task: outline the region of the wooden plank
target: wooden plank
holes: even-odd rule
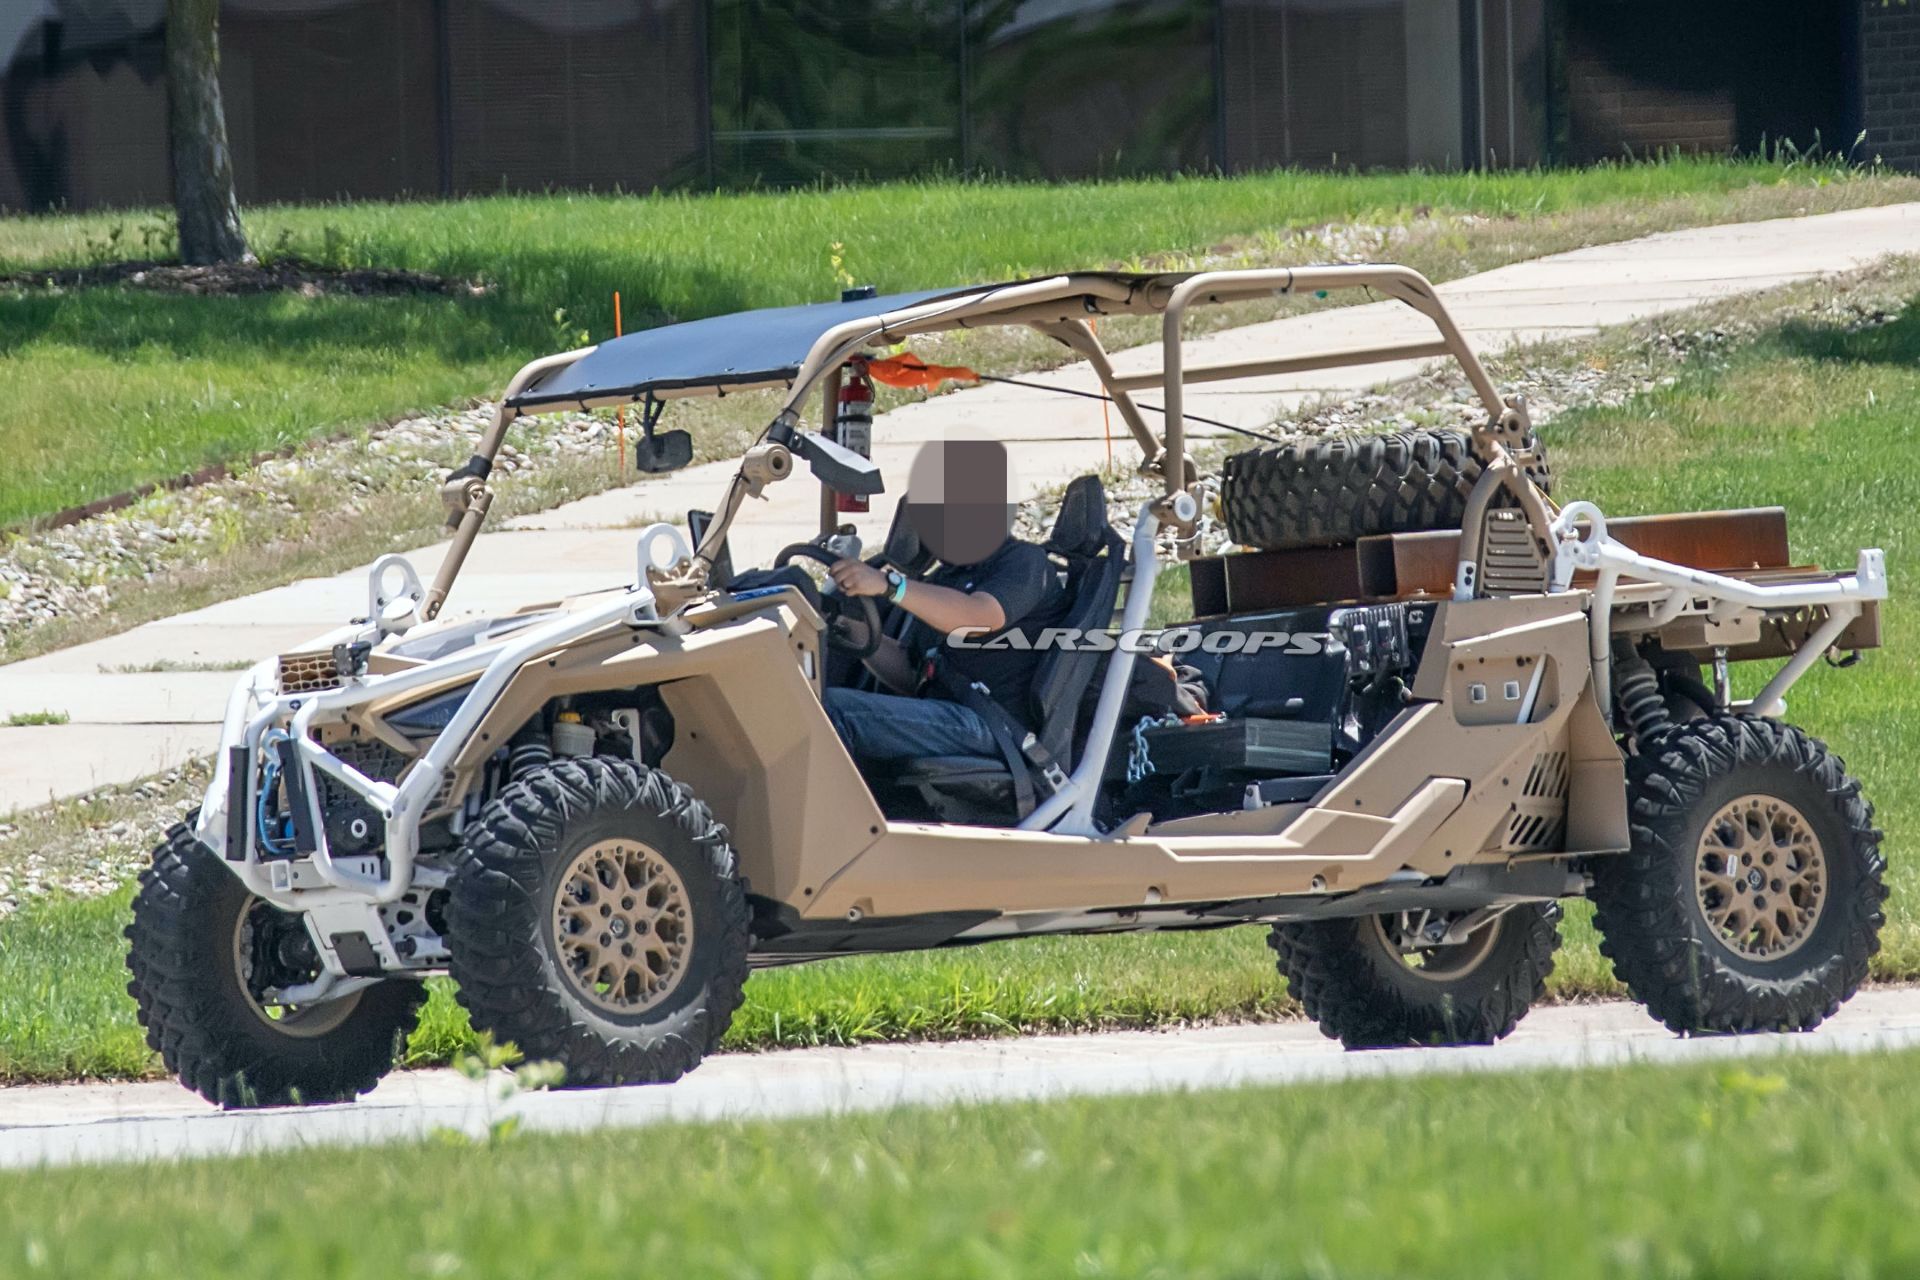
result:
[[[1196,618],[1298,605],[1359,600],[1361,587],[1356,551],[1352,545],[1273,552],[1244,552],[1189,561]]]
[[[1684,566],[1718,572],[1791,568],[1784,508],[1772,507],[1715,512],[1683,513],[1609,519],[1609,533],[1634,551]],[[1360,586],[1368,598],[1389,598],[1420,594],[1440,596],[1450,594],[1461,534],[1456,529],[1421,533],[1378,535],[1359,541]]]

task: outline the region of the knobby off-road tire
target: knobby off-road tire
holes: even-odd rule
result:
[[[1544,991],[1559,941],[1556,904],[1523,904],[1507,910],[1461,944],[1425,952],[1427,968],[1416,968],[1388,939],[1387,916],[1277,924],[1268,938],[1293,995],[1327,1035],[1351,1049],[1431,1045],[1489,1044],[1510,1033]]]
[[[1617,976],[1654,1017],[1679,1034],[1811,1029],[1833,1013],[1864,982],[1884,919],[1884,861],[1870,803],[1825,744],[1790,725],[1751,716],[1719,715],[1674,726],[1649,738],[1627,762],[1631,852],[1595,860],[1592,893],[1602,948]]]
[[[415,1022],[426,993],[418,981],[386,980],[341,999],[296,1010],[266,1011],[247,986],[256,966],[255,938],[305,929],[303,923],[259,900],[182,824],[171,829],[140,877],[128,937],[129,994],[134,998],[147,1041],[183,1083],[226,1109],[346,1101],[372,1088],[389,1069]]]
[[[717,1045],[742,999],[750,944],[750,911],[727,831],[688,789],[661,772],[621,758],[597,757],[557,761],[514,783],[486,809],[466,837],[465,851],[452,883],[448,913],[450,969],[475,1028],[516,1045],[529,1060],[558,1060],[571,1087],[670,1082],[693,1068]]]
[[[1240,544],[1265,551],[1348,544],[1368,535],[1460,528],[1467,500],[1483,469],[1464,431],[1416,431],[1386,435],[1352,436],[1274,446],[1230,455],[1225,462],[1221,494],[1222,513],[1229,537]],[[1528,470],[1543,491],[1551,486],[1543,450]]]

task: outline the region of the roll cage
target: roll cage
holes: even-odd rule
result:
[[[1481,511],[1502,486],[1521,504],[1543,549],[1549,545],[1552,507],[1521,473],[1529,427],[1523,402],[1504,400],[1426,277],[1409,268],[1390,265],[1332,265],[1169,274],[1079,273],[932,294],[905,295],[898,305],[832,322],[830,304],[808,309],[828,313],[802,359],[789,369],[772,359],[712,370],[707,376],[615,377],[556,395],[551,389],[583,361],[609,366],[618,347],[646,334],[535,359],[514,375],[473,458],[450,477],[443,491],[455,540],[425,595],[421,617],[437,617],[479,532],[492,497],[486,481],[510,426],[523,415],[564,410],[588,410],[745,390],[786,388],[780,408],[747,452],[692,557],[656,576],[657,584],[683,595],[700,592],[743,499],[791,472],[794,454],[821,449],[801,426],[803,407],[817,392],[824,422],[829,422],[845,362],[865,351],[929,334],[988,325],[1025,325],[1057,340],[1088,362],[1141,453],[1140,472],[1160,478],[1164,489],[1156,513],[1164,523],[1190,528],[1192,514],[1180,519],[1175,500],[1197,478],[1186,445],[1185,385],[1446,356],[1459,364],[1488,415],[1473,431],[1474,446],[1491,480],[1476,497]],[[1258,298],[1366,289],[1403,303],[1432,322],[1438,337],[1187,368],[1183,356],[1183,324],[1189,308]],[[1120,376],[1090,323],[1104,316],[1161,314],[1162,367],[1156,371]],[[1163,428],[1157,436],[1133,393],[1158,386],[1163,398]],[[1477,523],[1470,519],[1461,561],[1478,565]],[[821,533],[835,527],[831,492],[823,478]]]

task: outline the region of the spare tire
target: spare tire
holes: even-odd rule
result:
[[[1369,535],[1460,528],[1469,495],[1482,470],[1466,432],[1422,430],[1391,434],[1336,437],[1272,446],[1228,456],[1224,468],[1220,503],[1228,536],[1236,543],[1261,550],[1283,550],[1350,543]],[[1530,438],[1535,460],[1528,465],[1529,474],[1544,491],[1551,487],[1543,449]]]

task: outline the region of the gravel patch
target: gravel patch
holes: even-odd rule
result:
[[[448,471],[470,455],[494,414],[491,402],[410,417],[348,438],[323,442],[188,489],[156,491],[123,508],[56,529],[9,536],[0,547],[0,656],[14,637],[57,618],[86,618],[107,610],[116,584],[152,580],[263,535],[295,538],[311,512],[348,519],[404,492],[411,496],[435,492]],[[521,420],[496,461],[496,474],[509,476],[559,461],[608,459],[616,448],[613,419],[567,413]]]
[[[0,821],[0,921],[27,903],[51,894],[91,897],[111,893],[126,883],[148,864],[151,852],[172,825],[199,802],[211,777],[210,761],[202,758],[136,783],[102,789],[31,810],[17,812]]]

